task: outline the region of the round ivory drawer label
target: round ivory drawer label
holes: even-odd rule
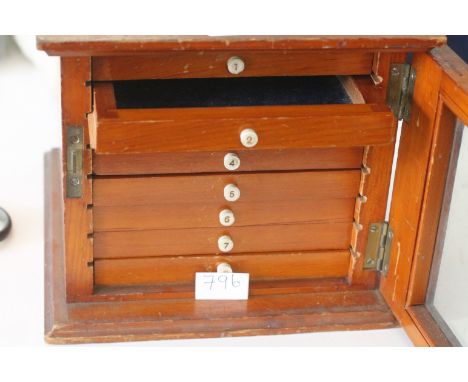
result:
[[[220,223],[224,226],[231,226],[235,221],[235,217],[233,211],[232,211],[229,209],[223,209],[219,214],[219,219]]]
[[[229,72],[229,73],[237,75],[243,72],[245,68],[245,64],[243,60],[239,57],[235,56],[228,58],[227,64],[227,68]]]
[[[233,249],[234,245],[234,243],[231,237],[227,235],[222,235],[224,236],[219,237],[218,242],[218,247],[221,252],[229,252]]]
[[[224,187],[224,198],[228,201],[232,202],[237,201],[240,197],[240,189],[234,184],[229,184]]]
[[[224,164],[225,168],[231,171],[233,171],[239,168],[240,166],[240,159],[238,155],[234,153],[227,153],[224,158]]]
[[[243,146],[250,148],[256,146],[258,142],[258,136],[255,130],[249,128],[242,130],[242,131],[240,135],[240,139]]]

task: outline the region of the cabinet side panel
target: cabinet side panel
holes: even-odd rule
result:
[[[90,80],[91,71],[90,58],[82,57],[67,57],[61,59],[62,105],[63,174],[67,173],[67,128],[79,126],[83,128],[83,135],[85,148],[83,152],[83,168],[81,180],[82,188],[82,196],[75,198],[70,198],[66,196],[67,185],[66,174],[63,178],[64,200],[64,222],[66,283],[67,301],[78,301],[84,299],[92,293],[93,285],[93,268],[88,265],[92,263],[92,239],[87,237],[92,231],[92,220],[87,207],[92,203],[91,180],[87,176],[92,172],[91,153],[89,146],[89,136],[86,116],[91,110],[91,97],[90,88],[86,86],[86,81]]]

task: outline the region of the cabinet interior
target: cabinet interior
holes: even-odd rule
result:
[[[204,78],[176,79],[114,81],[113,86],[117,108],[135,109],[142,108],[169,108],[202,107],[253,106],[296,105],[348,104],[353,102],[342,82],[338,76],[277,76],[275,77]]]

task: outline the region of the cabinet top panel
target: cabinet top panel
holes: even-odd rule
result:
[[[446,43],[446,36],[291,36],[202,36],[198,35],[186,36],[87,36],[82,35],[78,36],[37,36],[37,43],[38,49],[46,51],[49,55],[68,56],[100,56],[144,53],[159,51],[221,50],[297,50],[332,49],[347,50],[424,51]]]

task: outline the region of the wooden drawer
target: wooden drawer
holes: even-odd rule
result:
[[[172,153],[151,153],[103,154],[93,153],[93,172],[98,175],[134,175],[157,174],[180,174],[218,172],[227,172],[224,163],[225,150],[216,152],[181,152],[176,155]],[[241,165],[235,172],[282,170],[349,169],[358,169],[362,166],[363,148],[359,147],[344,147],[342,148],[325,148],[303,149],[237,151]]]
[[[321,171],[239,174],[179,176],[108,178],[99,178],[94,181],[94,205],[93,210],[94,228],[95,232],[197,228],[222,228],[219,218],[220,210],[229,209],[234,213],[235,221],[231,227],[246,227],[256,225],[307,223],[350,223],[353,217],[354,207],[360,181],[360,170],[349,170],[347,171]],[[240,193],[239,199],[232,201],[225,200],[224,187],[230,184],[236,185]]]
[[[343,277],[347,275],[350,257],[349,251],[336,251],[309,252],[299,253],[280,253],[272,255],[253,254],[230,256],[202,256],[151,258],[96,260],[95,265],[95,283],[99,286],[117,286],[174,283],[194,283],[195,272],[215,272],[217,264],[224,262],[229,263],[235,272],[245,272],[250,274],[251,281],[274,279],[277,280],[328,277]]]
[[[336,223],[314,223],[236,227],[179,229],[148,230],[113,232],[94,232],[94,258],[128,258],[139,257],[216,254],[221,252],[218,247],[218,239],[224,235],[229,235],[234,243],[234,247],[230,253],[235,254],[240,253],[261,252],[268,253],[282,251],[297,251],[331,249],[346,249],[350,246],[352,222]]]
[[[169,204],[158,204],[135,206],[109,206],[95,207],[93,212],[94,226],[95,232],[123,231],[129,230],[168,229],[203,228],[220,228],[220,212],[226,209],[231,210],[235,218],[235,222],[232,226],[241,227],[260,225],[306,223],[340,223],[352,221],[355,205],[355,197],[336,199],[325,199],[321,200],[311,199],[301,201],[289,200],[272,202],[242,202],[231,204],[227,203],[211,203],[206,205],[197,203]]]
[[[259,138],[256,150],[267,149],[313,148],[322,147],[358,147],[391,143],[394,139],[396,125],[393,116],[387,106],[373,105],[341,105],[337,106],[297,106],[242,108],[207,108],[199,110],[169,110],[163,109],[155,111],[147,110],[120,110],[116,112],[116,118],[98,119],[92,128],[92,146],[97,153],[114,154],[131,153],[217,151],[239,151],[250,150],[241,144],[240,133],[247,128],[255,130]]]
[[[189,78],[230,77],[234,76],[228,70],[227,63],[230,57],[238,57],[242,59],[246,68],[235,76],[269,76],[300,75],[359,74],[368,74],[372,71],[373,54],[369,52],[356,50],[343,53],[332,50],[307,50],[291,51],[285,50],[277,51],[227,50],[221,51],[203,50],[201,51],[190,51],[154,52],[141,56],[130,55],[114,57],[110,56],[94,57],[92,61],[93,79],[101,81],[172,78]]]
[[[91,145],[97,154],[132,154],[174,152],[181,153],[232,152],[237,153],[245,151],[353,147],[387,144],[393,142],[396,129],[394,117],[387,105],[377,104],[342,104],[247,106],[147,108],[139,108],[132,104],[130,108],[119,108],[114,96],[114,87],[109,84],[96,84],[95,89],[95,100],[94,111],[90,116],[90,127]],[[246,147],[241,141],[241,133],[247,129],[253,130],[258,137],[258,143],[253,147]]]

